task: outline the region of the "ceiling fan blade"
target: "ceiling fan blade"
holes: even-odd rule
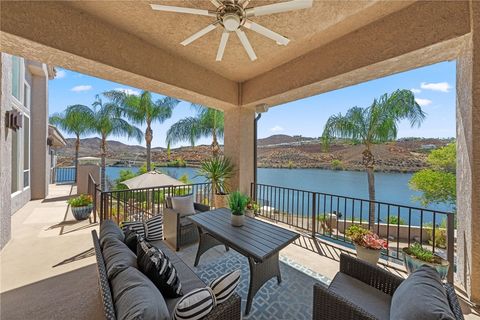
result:
[[[188,38],[181,42],[182,45],[185,46],[189,44],[194,41],[203,36],[209,32],[213,30],[217,27],[218,24],[219,23],[215,22],[202,29]]]
[[[240,6],[243,6],[241,7],[246,8],[248,5],[250,1],[251,0],[239,0],[239,2],[238,2]]]
[[[218,0],[210,0],[211,3],[217,8],[221,6],[223,4]]]
[[[278,13],[296,10],[310,8],[313,4],[313,0],[294,0],[290,1],[278,3],[262,6],[245,9],[247,17],[254,16],[259,16]]]
[[[227,42],[229,38],[230,33],[226,31],[225,30],[222,34],[218,50],[217,52],[216,61],[221,61],[223,57]]]
[[[235,31],[241,42],[250,59],[253,61],[254,61],[258,58],[257,57],[246,35],[242,30],[238,29]]]
[[[211,16],[216,16],[216,12],[203,9],[191,8],[182,7],[170,6],[154,4],[150,4],[150,5],[153,10],[162,11],[181,13],[194,14],[198,15]]]
[[[271,30],[256,23],[252,21],[246,20],[244,24],[245,27],[260,34],[273,40],[277,42],[277,44],[283,45],[287,45],[288,44],[290,40],[287,38]]]

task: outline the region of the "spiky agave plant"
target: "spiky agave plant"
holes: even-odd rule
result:
[[[234,166],[231,162],[229,158],[225,157],[213,157],[208,159],[201,163],[200,169],[197,172],[197,176],[201,176],[206,178],[206,180],[212,184],[213,194],[225,194],[229,192],[229,189],[227,181],[233,176],[234,170]]]

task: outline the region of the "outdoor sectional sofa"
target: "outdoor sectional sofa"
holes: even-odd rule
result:
[[[404,314],[399,316],[397,311],[392,318],[392,308],[395,293],[401,284],[406,280],[379,267],[342,253],[340,257],[340,270],[332,281],[329,287],[319,284],[315,284],[313,290],[313,320],[332,319],[358,320],[409,319],[426,319],[425,312],[422,317],[414,313],[416,309],[424,313],[430,305],[435,312],[442,312],[441,305],[449,316],[429,316],[428,319],[447,319],[464,320],[463,315],[453,286],[447,283],[441,283],[440,278],[436,279],[426,277],[414,279],[410,283],[418,284],[420,281],[424,288],[416,286],[415,290],[402,290],[405,294],[401,297],[403,308],[399,312]],[[432,285],[432,281],[438,283]]]
[[[125,251],[123,247],[112,255],[110,254],[105,258],[101,244],[105,242],[99,240],[95,229],[92,234],[98,268],[99,284],[105,317],[108,320],[113,320],[118,318],[122,318],[118,313],[120,309],[124,310],[129,307],[125,304],[137,305],[137,312],[139,308],[155,310],[158,306],[153,304],[151,297],[156,297],[163,298],[168,309],[169,317],[153,317],[145,316],[139,317],[142,319],[171,319],[173,311],[177,302],[181,298],[164,298],[155,286],[147,277],[139,277],[137,271],[131,269],[136,267],[131,265],[132,261],[127,257],[123,257]],[[195,289],[207,286],[163,241],[151,241],[150,243],[161,250],[170,260],[177,270],[182,286],[185,295]],[[235,292],[228,300],[215,307],[204,319],[208,320],[217,319],[234,320],[241,319],[241,299]],[[107,273],[107,266],[112,263],[125,267],[137,274],[137,278],[129,279],[130,273],[122,271],[109,279]],[[119,228],[114,232],[122,231],[119,227],[111,221],[107,220],[107,223],[103,222],[100,227],[100,234],[109,236],[109,232],[105,232],[104,228]],[[142,287],[142,292],[141,296],[137,296],[134,292],[128,293],[129,287],[138,287]],[[122,299],[122,306],[119,301],[114,301],[116,296]],[[115,277],[123,276],[121,284]],[[109,261],[106,259],[113,259]],[[146,311],[140,311],[146,313]]]

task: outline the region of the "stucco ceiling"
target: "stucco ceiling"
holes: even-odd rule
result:
[[[222,62],[216,62],[215,58],[222,31],[220,27],[185,47],[179,43],[212,22],[215,18],[188,14],[154,11],[149,7],[150,3],[208,9],[215,9],[209,0],[196,0],[172,1],[153,0],[151,1],[127,1],[121,2],[99,1],[77,1],[69,2],[70,5],[142,39],[176,56],[180,56],[194,63],[219,74],[224,77],[234,81],[244,81],[255,77],[335,39],[409,5],[413,1],[314,1],[313,7],[309,9],[252,18],[252,20],[285,36],[291,40],[288,46],[279,46],[271,40],[248,30],[247,35],[258,57],[257,61],[251,62],[236,36],[230,37]],[[252,0],[249,6],[256,6],[279,2],[268,0]]]

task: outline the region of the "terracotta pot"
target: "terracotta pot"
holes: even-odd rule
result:
[[[236,227],[238,227],[243,226],[244,220],[244,214],[240,215],[237,215],[231,214],[231,224]]]
[[[405,252],[409,248],[403,248],[402,250],[404,258],[404,263],[409,275],[424,265],[428,265],[435,269],[439,274],[442,280],[445,280],[447,276],[449,268],[449,262],[446,260],[436,255],[440,260],[441,258],[441,263],[431,263],[420,260],[415,257]]]
[[[84,220],[88,218],[92,212],[93,206],[91,203],[90,205],[77,207],[71,207],[72,213],[75,219],[78,220]]]
[[[357,258],[358,258],[371,264],[375,265],[377,264],[380,257],[381,250],[378,250],[366,248],[355,244],[355,246],[357,254]]]
[[[228,199],[228,195],[224,195],[214,194],[214,204],[215,208],[223,208],[227,207]]]

